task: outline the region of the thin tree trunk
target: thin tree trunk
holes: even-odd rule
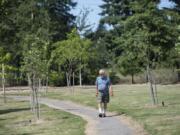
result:
[[[2,66],[2,85],[3,93],[4,103],[6,103],[6,98],[5,85],[5,67],[3,63]]]
[[[35,76],[34,74],[32,80],[31,78],[32,82],[31,86],[32,90],[32,94],[33,92],[32,96],[34,97],[32,97],[33,101],[33,108],[34,116],[36,116],[36,101],[35,94],[36,96],[35,92],[36,86]]]
[[[133,85],[134,83],[134,74],[131,74],[132,80],[131,81]]]
[[[33,96],[34,98],[33,93],[32,84],[31,79],[29,74],[27,74],[28,80],[28,85],[30,89],[30,101],[31,111],[34,112],[34,101]]]
[[[32,108],[33,106],[32,110],[34,113],[35,116],[35,91],[33,87],[32,92]]]
[[[66,79],[67,87],[69,87],[69,77],[67,71],[66,73]]]
[[[40,93],[41,88],[42,90],[41,80],[39,77],[38,82],[38,90]]]
[[[72,79],[71,81],[72,77],[71,70],[68,74],[68,82],[69,80],[68,85],[70,89],[71,94],[73,90],[72,87]]]
[[[71,73],[68,73],[69,77],[68,81],[69,79],[69,85],[71,88],[72,83],[71,85],[71,77],[72,79],[71,75],[72,77]]]
[[[67,83],[68,85],[67,86],[69,87],[71,94],[73,90],[71,80],[72,82],[71,78],[72,80],[72,70],[70,70],[66,73],[67,79]]]
[[[80,66],[79,73],[79,85],[82,86],[82,70]]]
[[[40,117],[40,108],[39,104],[38,91],[40,87],[39,84],[39,80],[40,79],[36,78],[35,74],[33,78],[33,82],[34,90],[33,88],[34,93],[34,97],[35,101],[34,106],[35,104],[35,115],[37,119],[38,121]]]
[[[75,88],[74,90],[75,80],[75,75],[73,71],[73,94],[74,92]]]
[[[38,95],[39,91],[38,93],[39,89],[36,88],[35,92],[36,96],[35,94],[36,102],[36,114],[38,121],[40,118],[40,110],[39,97],[39,93]],[[38,87],[39,87],[39,86],[38,85]]]
[[[152,104],[155,105],[155,99],[153,87],[152,80],[151,71],[150,73],[149,63],[147,66],[147,70],[148,80],[150,93],[152,100]]]
[[[40,119],[40,105],[39,100],[40,102],[40,96],[41,96],[39,92],[40,92],[40,89],[37,89],[37,100],[38,114],[38,119]],[[39,84],[38,88],[41,88],[42,87],[41,80],[40,78],[39,80]]]
[[[177,75],[177,81],[180,82],[180,62],[176,67],[176,69],[173,69],[176,71]]]
[[[47,75],[46,80],[45,84],[46,82],[45,87],[45,91],[47,95],[48,90],[48,86],[49,78]]]
[[[179,83],[180,81],[180,71],[177,71],[178,81]]]
[[[32,93],[33,105],[33,112],[35,117],[37,118],[37,108],[36,104],[37,106],[36,102],[37,104],[36,95],[37,83],[35,77],[35,75],[33,75],[32,80],[32,88],[31,86],[32,90],[33,95]]]
[[[155,99],[157,105],[158,103],[158,96],[157,89],[156,80],[154,76],[153,77],[154,88],[155,94]]]

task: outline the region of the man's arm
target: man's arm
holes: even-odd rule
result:
[[[96,87],[96,96],[98,96],[98,85],[97,78],[95,83]]]
[[[96,83],[96,96],[98,96],[98,87]]]
[[[111,96],[115,95],[113,93],[112,84],[110,84],[109,88],[109,92]]]

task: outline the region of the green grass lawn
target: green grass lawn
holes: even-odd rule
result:
[[[0,96],[0,135],[84,135],[85,127],[86,122],[81,118],[77,116],[58,110],[50,108],[44,105],[41,105],[41,118],[39,121],[35,121],[33,114],[30,111],[29,104],[28,102],[16,101],[8,99],[8,103],[4,104],[2,99]]]
[[[109,105],[109,111],[114,111],[119,113],[123,113],[131,117],[142,125],[143,125],[146,131],[153,135],[180,135],[180,85],[158,85],[158,91],[159,105],[153,107],[151,104],[151,100],[149,96],[150,94],[148,90],[148,86],[146,85],[120,85],[118,86],[114,86],[114,95],[115,95],[111,100],[110,104]],[[89,106],[96,107],[95,89],[91,88],[76,88],[75,90],[75,94],[71,94],[69,90],[66,88],[60,88],[56,90],[51,89],[49,90],[50,92],[44,97],[54,98],[62,100],[69,100],[82,104]],[[161,107],[161,103],[163,100],[165,103],[165,107]]]

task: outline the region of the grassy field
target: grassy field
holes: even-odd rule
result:
[[[19,102],[21,101],[16,102],[12,100],[8,100],[8,103],[4,104],[2,101],[2,98],[0,98],[0,135],[52,135],[84,135],[85,126],[86,122],[81,118],[77,116],[58,110],[53,109],[43,105],[41,107],[41,118],[39,121],[35,121],[33,115],[30,111],[29,104],[28,102]]]
[[[146,131],[153,135],[180,135],[180,85],[158,85],[158,91],[159,105],[155,106],[151,106],[151,100],[149,96],[150,94],[147,85],[143,84],[145,85],[124,85],[114,86],[114,95],[115,95],[111,100],[109,107],[109,111],[113,111],[130,116],[142,125],[143,125]],[[82,88],[75,88],[75,94],[71,94],[69,90],[66,88],[57,88],[56,90],[52,89],[48,90],[51,91],[44,97],[54,98],[62,100],[69,100],[82,104],[89,106],[96,107],[95,89],[91,87]],[[163,100],[165,103],[165,107],[161,107],[161,103]]]

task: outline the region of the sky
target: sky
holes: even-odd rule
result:
[[[93,24],[93,29],[94,31],[97,27],[99,23],[99,21],[101,17],[99,14],[100,12],[101,14],[101,8],[99,6],[103,4],[103,1],[101,0],[75,0],[73,1],[77,2],[77,4],[76,8],[71,11],[74,15],[78,15],[78,14],[83,8],[87,8],[91,10],[91,12],[88,17],[88,20],[87,20],[89,24]],[[161,2],[159,6],[160,8],[165,7],[173,7],[171,6],[175,5],[167,0],[161,0]]]

